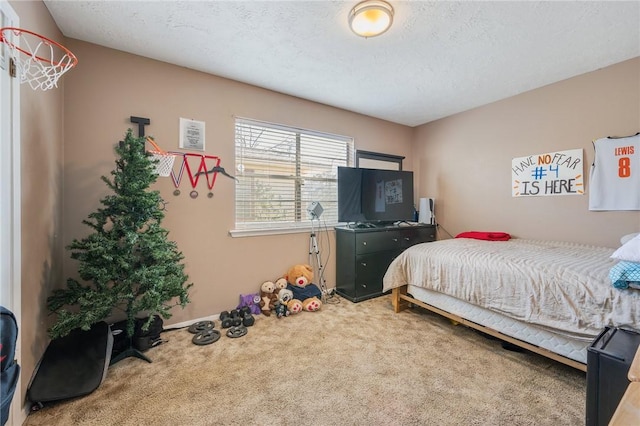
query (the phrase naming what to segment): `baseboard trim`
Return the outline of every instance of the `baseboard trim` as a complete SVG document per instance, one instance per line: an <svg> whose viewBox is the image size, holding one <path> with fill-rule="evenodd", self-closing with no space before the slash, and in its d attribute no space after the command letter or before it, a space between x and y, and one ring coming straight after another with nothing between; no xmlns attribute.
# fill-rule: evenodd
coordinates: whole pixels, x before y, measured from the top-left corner
<svg viewBox="0 0 640 426"><path fill-rule="evenodd" d="M173 324L169 324L163 327L163 330L166 331L175 329L179 329L187 327L196 322L205 321L214 321L219 320L219 314L213 315L196 319L181 322Z"/></svg>

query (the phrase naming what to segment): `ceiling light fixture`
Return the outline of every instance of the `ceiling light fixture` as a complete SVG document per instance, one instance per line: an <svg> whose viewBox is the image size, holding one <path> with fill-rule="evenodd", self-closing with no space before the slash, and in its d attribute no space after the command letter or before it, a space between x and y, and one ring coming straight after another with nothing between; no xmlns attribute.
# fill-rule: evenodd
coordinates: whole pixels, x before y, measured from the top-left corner
<svg viewBox="0 0 640 426"><path fill-rule="evenodd" d="M394 11L391 5L385 1L377 0L366 0L357 4L349 13L349 25L354 33L365 38L377 36L387 31L392 24Z"/></svg>

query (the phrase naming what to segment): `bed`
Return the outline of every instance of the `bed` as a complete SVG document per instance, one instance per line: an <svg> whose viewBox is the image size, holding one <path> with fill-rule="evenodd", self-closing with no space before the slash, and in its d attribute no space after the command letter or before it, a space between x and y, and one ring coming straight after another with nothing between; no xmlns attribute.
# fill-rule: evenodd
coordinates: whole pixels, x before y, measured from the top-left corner
<svg viewBox="0 0 640 426"><path fill-rule="evenodd" d="M391 290L394 310L398 312L412 305L419 306L518 346L579 369L586 371L587 348L606 326L640 329L640 290L613 288L608 273L617 261L610 258L614 249L574 243L516 239L505 241L489 241L467 238L455 238L416 245L407 249L391 263L383 278L383 291Z"/></svg>

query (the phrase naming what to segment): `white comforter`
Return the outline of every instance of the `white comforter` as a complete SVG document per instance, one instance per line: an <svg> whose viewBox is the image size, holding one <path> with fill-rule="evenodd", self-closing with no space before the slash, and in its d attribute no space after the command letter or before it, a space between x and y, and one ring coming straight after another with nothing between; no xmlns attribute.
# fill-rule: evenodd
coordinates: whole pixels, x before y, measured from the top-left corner
<svg viewBox="0 0 640 426"><path fill-rule="evenodd" d="M423 287L455 297L521 321L531 323L560 332L591 337L596 335L606 326L626 326L640 329L640 291L631 289L620 290L613 287L608 277L609 270L617 262L609 258L614 249L570 243L516 239L504 242L460 238L420 244L409 248L393 261L386 272L383 282L384 291L407 284Z"/></svg>

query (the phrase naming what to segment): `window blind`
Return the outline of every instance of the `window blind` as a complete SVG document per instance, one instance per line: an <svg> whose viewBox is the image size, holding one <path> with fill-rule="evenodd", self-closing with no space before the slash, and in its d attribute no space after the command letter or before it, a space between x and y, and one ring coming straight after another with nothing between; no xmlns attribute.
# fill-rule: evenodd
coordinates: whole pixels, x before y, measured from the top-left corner
<svg viewBox="0 0 640 426"><path fill-rule="evenodd" d="M237 118L235 124L236 175L237 179L235 200L235 229L268 229L302 227L308 226L310 219L307 212L307 206L313 201L320 202L324 210L321 219L328 224L337 224L337 166L351 166L353 155L353 142L352 138L241 118Z"/></svg>

